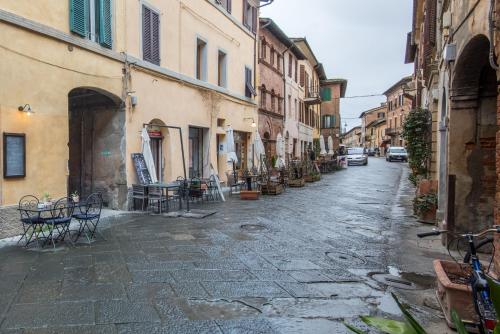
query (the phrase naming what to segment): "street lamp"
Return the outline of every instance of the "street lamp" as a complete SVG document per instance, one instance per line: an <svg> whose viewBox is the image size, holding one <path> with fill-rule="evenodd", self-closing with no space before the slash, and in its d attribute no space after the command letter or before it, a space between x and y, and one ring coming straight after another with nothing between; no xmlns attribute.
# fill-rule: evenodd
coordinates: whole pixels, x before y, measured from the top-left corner
<svg viewBox="0 0 500 334"><path fill-rule="evenodd" d="M19 111L24 112L29 116L33 113L35 113L32 110L30 105L28 104L23 105L25 106L19 106L18 109Z"/></svg>
<svg viewBox="0 0 500 334"><path fill-rule="evenodd" d="M243 119L246 120L252 120L252 122L251 127L255 128L257 125L254 120L255 119L251 117L247 117Z"/></svg>

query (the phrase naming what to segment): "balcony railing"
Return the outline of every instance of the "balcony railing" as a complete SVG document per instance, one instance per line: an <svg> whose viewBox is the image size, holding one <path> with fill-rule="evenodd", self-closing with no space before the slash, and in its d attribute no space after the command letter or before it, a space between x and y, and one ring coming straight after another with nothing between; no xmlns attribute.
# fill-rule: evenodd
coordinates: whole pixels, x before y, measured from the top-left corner
<svg viewBox="0 0 500 334"><path fill-rule="evenodd" d="M398 132L396 128L386 128L385 131L385 135L388 136L393 136L398 135Z"/></svg>
<svg viewBox="0 0 500 334"><path fill-rule="evenodd" d="M311 105L314 104L321 104L320 87L319 85L312 85L310 86L305 86L305 97L304 102Z"/></svg>

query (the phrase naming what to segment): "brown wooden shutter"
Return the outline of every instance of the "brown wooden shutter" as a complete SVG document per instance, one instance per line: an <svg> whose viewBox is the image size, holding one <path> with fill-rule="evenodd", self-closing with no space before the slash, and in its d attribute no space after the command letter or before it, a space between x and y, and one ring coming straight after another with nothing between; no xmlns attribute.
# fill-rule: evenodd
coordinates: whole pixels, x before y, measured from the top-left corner
<svg viewBox="0 0 500 334"><path fill-rule="evenodd" d="M304 87L305 83L305 67L304 65L300 65L300 86Z"/></svg>
<svg viewBox="0 0 500 334"><path fill-rule="evenodd" d="M151 21L152 30L151 28L152 38L151 49L152 62L158 65L160 64L160 27L159 14L154 12L152 12Z"/></svg>
<svg viewBox="0 0 500 334"><path fill-rule="evenodd" d="M288 76L291 78L292 77L293 63L293 59L291 54L289 54L288 72Z"/></svg>
<svg viewBox="0 0 500 334"><path fill-rule="evenodd" d="M151 61L151 10L143 5L142 12L143 10L143 21L142 19L143 27L142 37L143 51L143 59L147 61Z"/></svg>
<svg viewBox="0 0 500 334"><path fill-rule="evenodd" d="M248 23L247 12L248 2L247 0L243 0L243 19L242 17L243 25L246 27L248 27Z"/></svg>
<svg viewBox="0 0 500 334"><path fill-rule="evenodd" d="M257 8L252 6L252 32L255 33L256 33L257 29Z"/></svg>

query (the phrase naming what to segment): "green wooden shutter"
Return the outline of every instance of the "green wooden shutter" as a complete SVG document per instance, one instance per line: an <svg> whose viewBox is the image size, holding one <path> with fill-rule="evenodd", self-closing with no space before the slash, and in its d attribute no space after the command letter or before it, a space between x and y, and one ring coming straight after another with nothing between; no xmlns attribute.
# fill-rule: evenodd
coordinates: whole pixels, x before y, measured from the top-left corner
<svg viewBox="0 0 500 334"><path fill-rule="evenodd" d="M321 99L324 101L331 101L331 89L328 87L323 87L321 91Z"/></svg>
<svg viewBox="0 0 500 334"><path fill-rule="evenodd" d="M112 48L112 31L113 33L112 26L112 0L99 0L99 5L98 3L99 9L99 41L101 45L108 48Z"/></svg>
<svg viewBox="0 0 500 334"><path fill-rule="evenodd" d="M89 15L88 0L70 0L70 30L75 33L83 37L87 37L88 29L88 21Z"/></svg>

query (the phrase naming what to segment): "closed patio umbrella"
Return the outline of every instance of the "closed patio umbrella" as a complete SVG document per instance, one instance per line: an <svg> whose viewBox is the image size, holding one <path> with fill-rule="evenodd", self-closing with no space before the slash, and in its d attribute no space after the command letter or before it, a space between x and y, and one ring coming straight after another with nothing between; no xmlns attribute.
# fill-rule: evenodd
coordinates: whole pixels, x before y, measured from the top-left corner
<svg viewBox="0 0 500 334"><path fill-rule="evenodd" d="M323 136L324 135L320 135L319 139L320 149L320 155L325 155L327 154L325 146L325 140Z"/></svg>
<svg viewBox="0 0 500 334"><path fill-rule="evenodd" d="M260 170L261 166L262 160L265 156L265 148L258 131L257 130L255 134L254 145L254 152L255 156L257 159L257 166Z"/></svg>
<svg viewBox="0 0 500 334"><path fill-rule="evenodd" d="M284 140L281 134L282 133L279 133L276 138L276 150L278 157L275 164L275 168L281 168L285 166L285 162L284 158L285 154Z"/></svg>
<svg viewBox="0 0 500 334"><path fill-rule="evenodd" d="M238 163L238 158L236 154L236 149L234 139L233 129L229 126L226 131L226 142L227 162L230 163Z"/></svg>
<svg viewBox="0 0 500 334"><path fill-rule="evenodd" d="M150 138L145 126L142 130L141 132L142 144L142 154L143 154L147 169L148 169L151 179L153 183L157 183L158 182L155 165L151 149L150 142Z"/></svg>
<svg viewBox="0 0 500 334"><path fill-rule="evenodd" d="M329 136L328 139L328 149L329 147L328 155L334 155L333 144L333 140L332 136Z"/></svg>

